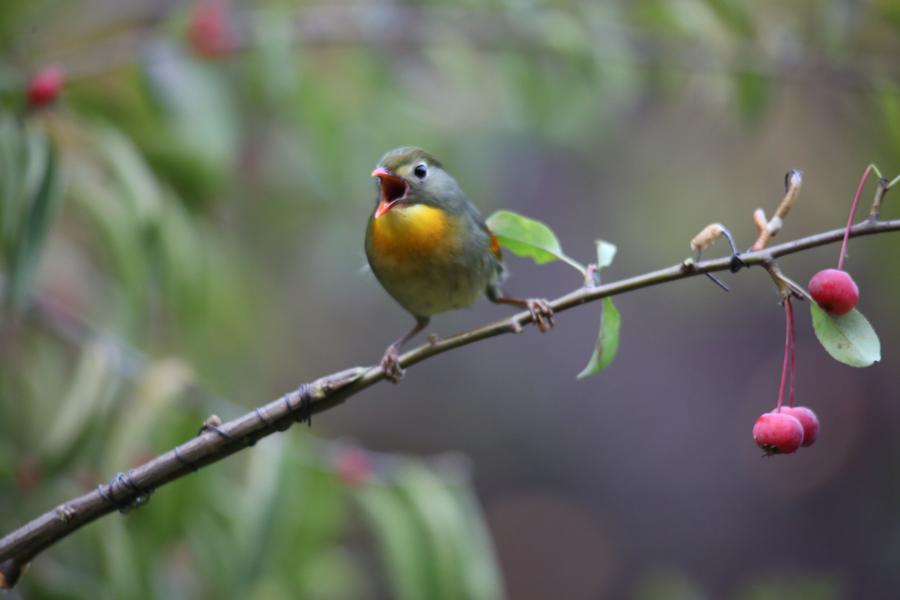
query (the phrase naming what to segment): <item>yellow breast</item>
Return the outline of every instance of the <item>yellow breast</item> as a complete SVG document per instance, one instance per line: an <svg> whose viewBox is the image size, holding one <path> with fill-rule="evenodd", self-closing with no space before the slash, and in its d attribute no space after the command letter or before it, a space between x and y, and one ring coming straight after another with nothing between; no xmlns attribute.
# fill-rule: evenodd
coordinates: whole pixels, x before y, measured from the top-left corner
<svg viewBox="0 0 900 600"><path fill-rule="evenodd" d="M396 206L380 217L370 220L366 243L366 253L373 272L386 291L405 309L419 318L469 306L486 288L496 271L467 237L465 217L454 215L426 205L418 204L409 206Z"/></svg>
<svg viewBox="0 0 900 600"><path fill-rule="evenodd" d="M436 258L456 252L460 248L455 235L456 221L444 211L421 203L409 206L396 206L382 216L373 220L371 224L371 240L372 248L382 260L405 262L418 257Z"/></svg>

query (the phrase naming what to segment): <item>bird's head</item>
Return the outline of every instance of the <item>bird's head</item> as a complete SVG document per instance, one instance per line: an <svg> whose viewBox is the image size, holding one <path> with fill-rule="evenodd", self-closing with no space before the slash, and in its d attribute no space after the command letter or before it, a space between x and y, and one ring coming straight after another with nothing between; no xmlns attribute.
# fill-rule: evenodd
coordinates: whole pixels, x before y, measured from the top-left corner
<svg viewBox="0 0 900 600"><path fill-rule="evenodd" d="M456 210L464 198L458 184L443 168L440 162L427 152L419 148L411 147L402 147L387 152L372 172L372 176L378 179L379 198L373 216L378 219L393 209L406 207L417 204L424 204L447 210Z"/></svg>

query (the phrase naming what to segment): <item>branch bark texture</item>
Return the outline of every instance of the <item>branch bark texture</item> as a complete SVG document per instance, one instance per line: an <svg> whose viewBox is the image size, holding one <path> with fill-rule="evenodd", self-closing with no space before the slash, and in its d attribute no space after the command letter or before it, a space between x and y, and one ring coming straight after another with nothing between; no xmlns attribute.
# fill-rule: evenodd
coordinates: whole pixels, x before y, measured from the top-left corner
<svg viewBox="0 0 900 600"><path fill-rule="evenodd" d="M101 484L93 491L62 503L0 539L0 588L11 588L20 577L23 567L39 553L81 527L116 510L125 512L146 502L153 491L168 483L252 445L258 440L342 403L347 399L386 378L381 366L351 368L319 378L280 398L227 422L208 421L198 436L126 473L117 474L108 484ZM654 271L598 286L584 286L554 300L550 304L556 314L605 297L701 275L732 269L731 256L697 262L689 261ZM531 313L523 311L506 318L432 343L428 342L403 354L400 361L402 367L408 367L441 353L499 335L519 332L532 321ZM740 255L744 265L768 267L779 257L841 241L845 230L840 228ZM900 220L880 221L871 218L851 228L851 238L900 230Z"/></svg>

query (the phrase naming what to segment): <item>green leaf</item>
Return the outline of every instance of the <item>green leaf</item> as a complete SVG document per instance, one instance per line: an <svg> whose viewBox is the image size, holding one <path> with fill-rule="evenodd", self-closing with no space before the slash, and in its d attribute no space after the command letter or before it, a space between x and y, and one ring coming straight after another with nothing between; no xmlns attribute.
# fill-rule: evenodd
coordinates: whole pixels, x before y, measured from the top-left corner
<svg viewBox="0 0 900 600"><path fill-rule="evenodd" d="M162 204L160 185L154 173L130 138L114 127L98 125L92 129L92 139L102 157L112 179L121 195L117 200L121 202L127 202L143 227L155 224L158 219Z"/></svg>
<svg viewBox="0 0 900 600"><path fill-rule="evenodd" d="M499 565L482 511L471 485L467 478L457 483L450 483L447 488L453 496L462 522L455 533L462 541L460 545L464 570L462 575L465 586L465 597L474 600L498 600L504 597Z"/></svg>
<svg viewBox="0 0 900 600"><path fill-rule="evenodd" d="M867 367L881 359L880 342L876 333L865 317L856 309L844 315L837 317L833 317L824 312L814 301L810 305L813 326L817 337L827 352L838 361L853 367Z"/></svg>
<svg viewBox="0 0 900 600"><path fill-rule="evenodd" d="M611 265L617 252L617 246L611 243L601 239L595 240L597 255L597 270L601 269Z"/></svg>
<svg viewBox="0 0 900 600"><path fill-rule="evenodd" d="M617 251L617 246L602 239L595 240L597 259L596 268L593 272L593 285L599 285L601 281L600 274L600 270L612 264Z"/></svg>
<svg viewBox="0 0 900 600"><path fill-rule="evenodd" d="M486 221L489 228L503 247L520 256L532 258L536 264L545 264L562 258L563 252L559 242L552 230L541 222L520 215L511 211L502 210L494 213Z"/></svg>
<svg viewBox="0 0 900 600"><path fill-rule="evenodd" d="M577 375L578 380L597 374L609 366L616 356L618 349L621 320L620 314L610 297L603 298L601 323L596 346L587 366Z"/></svg>
<svg viewBox="0 0 900 600"><path fill-rule="evenodd" d="M459 539L463 526L454 499L449 493L446 483L428 468L417 463L409 463L395 474L398 491L408 503L407 515L420 524L432 576L431 589L426 597L436 600L472 597L462 591L464 582L465 540Z"/></svg>
<svg viewBox="0 0 900 600"><path fill-rule="evenodd" d="M359 488L357 497L374 532L391 582L391 597L406 599L455 600L459 598L474 600L496 600L503 596L499 571L485 523L465 474L448 467L445 472L411 461L405 461L391 468L389 481L381 481Z"/></svg>
<svg viewBox="0 0 900 600"><path fill-rule="evenodd" d="M553 231L542 223L511 211L503 210L493 213L486 221L488 227L495 236L502 247L507 249L517 255L530 258L537 264L541 265L558 260L563 260L584 274L584 267L572 259L565 255L557 238Z"/></svg>
<svg viewBox="0 0 900 600"><path fill-rule="evenodd" d="M378 484L363 487L357 497L362 508L362 512L373 531L391 586L392 596L401 600L416 600L420 598L429 598L434 592L433 578L430 568L432 561L427 546L425 535L420 525L410 516L409 505L398 493L396 487Z"/></svg>
<svg viewBox="0 0 900 600"><path fill-rule="evenodd" d="M4 113L0 113L0 200L0 240L3 244L3 255L8 256L11 252L11 248L21 220L20 215L24 213L24 179L26 146L22 141L21 128L11 115Z"/></svg>
<svg viewBox="0 0 900 600"><path fill-rule="evenodd" d="M71 458L71 451L76 442L86 434L92 424L105 419L122 383L115 371L118 354L109 342L98 338L89 342L83 347L77 367L67 388L65 396L59 399L59 407L54 417L46 426L41 438L39 451L46 459L53 460Z"/></svg>
<svg viewBox="0 0 900 600"><path fill-rule="evenodd" d="M157 42L149 47L140 65L151 96L159 106L168 126L168 132L172 134L181 150L194 154L198 160L197 165L205 171L199 175L222 177L233 162L238 134L238 121L231 93L222 74L209 66L184 55L176 46L167 42Z"/></svg>
<svg viewBox="0 0 900 600"><path fill-rule="evenodd" d="M26 303L46 239L60 207L62 198L60 181L57 175L57 158L53 146L45 136L38 134L26 135L21 141L25 163L19 166L24 169L20 201L15 210L19 211L18 215L3 219L3 225L7 229L4 244L7 254L6 259L9 276L7 300L13 311L21 310ZM13 199L9 197L8 202L12 205Z"/></svg>
<svg viewBox="0 0 900 600"><path fill-rule="evenodd" d="M733 33L748 38L754 35L755 27L748 9L748 5L740 0L706 0L706 4L711 8L713 13L718 17L719 21Z"/></svg>

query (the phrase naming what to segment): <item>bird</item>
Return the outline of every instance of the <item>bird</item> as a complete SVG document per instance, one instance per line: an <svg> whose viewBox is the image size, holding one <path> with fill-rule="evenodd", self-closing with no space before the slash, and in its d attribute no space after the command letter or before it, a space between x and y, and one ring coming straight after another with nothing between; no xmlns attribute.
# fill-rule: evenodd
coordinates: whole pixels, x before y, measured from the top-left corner
<svg viewBox="0 0 900 600"><path fill-rule="evenodd" d="M500 245L478 210L456 181L433 155L418 147L401 147L386 152L370 175L377 179L378 193L374 209L368 221L365 238L365 251L371 271L388 294L415 319L414 327L387 347L380 363L387 378L396 384L404 375L398 355L404 344L427 327L433 315L470 306L483 294L494 303L525 307L542 333L548 331L554 324L553 310L547 300L540 298L517 298L506 296L501 289L506 274Z"/></svg>

